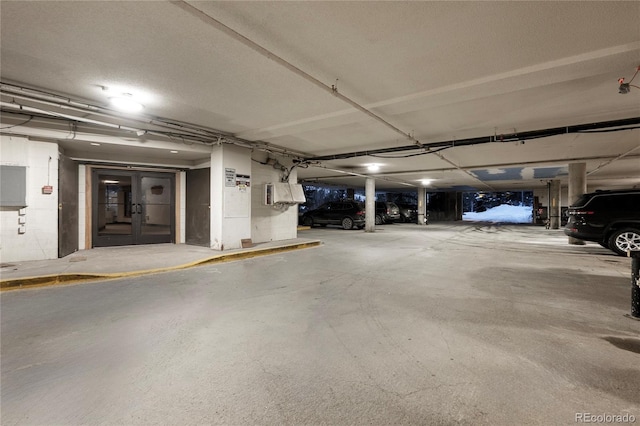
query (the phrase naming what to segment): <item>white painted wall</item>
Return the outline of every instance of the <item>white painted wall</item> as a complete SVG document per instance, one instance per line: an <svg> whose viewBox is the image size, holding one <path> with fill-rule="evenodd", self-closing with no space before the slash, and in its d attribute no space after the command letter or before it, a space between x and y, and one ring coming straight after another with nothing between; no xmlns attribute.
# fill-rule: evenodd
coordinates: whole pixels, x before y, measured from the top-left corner
<svg viewBox="0 0 640 426"><path fill-rule="evenodd" d="M18 222L19 212L17 208L0 208L0 259L3 263L21 261L51 259L58 258L58 147L57 143L36 142L20 137L0 136L0 163L4 165L27 166L26 178L27 182L26 198L27 204L25 217L26 221L26 231L23 235L18 233ZM48 195L42 194L42 187L46 185L53 185L53 193Z"/></svg>
<svg viewBox="0 0 640 426"><path fill-rule="evenodd" d="M221 145L213 148L211 156L211 248L217 250L237 249L242 247L241 239L251 239L251 196L253 185L252 179L248 188L230 187L225 185L225 169L234 169L236 174L251 176L251 149L230 145Z"/></svg>
<svg viewBox="0 0 640 426"><path fill-rule="evenodd" d="M281 210L264 204L264 188L266 183L280 182L282 172L271 165L263 165L267 159L267 155L263 153L255 153L252 162L252 204L251 227L251 238L254 243L259 243L297 238L298 212L298 205L291 206L286 210ZM292 165L290 160L278 157L276 161L288 168ZM288 179L290 183L297 183L297 172L295 168Z"/></svg>

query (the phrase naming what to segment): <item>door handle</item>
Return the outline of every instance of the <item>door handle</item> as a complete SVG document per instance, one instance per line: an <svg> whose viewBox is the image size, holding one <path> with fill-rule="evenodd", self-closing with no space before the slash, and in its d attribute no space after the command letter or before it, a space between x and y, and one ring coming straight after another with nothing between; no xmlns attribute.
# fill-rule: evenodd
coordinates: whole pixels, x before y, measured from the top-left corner
<svg viewBox="0 0 640 426"><path fill-rule="evenodd" d="M136 206L135 208L136 204L134 203L132 203L131 206L131 214L136 214Z"/></svg>
<svg viewBox="0 0 640 426"><path fill-rule="evenodd" d="M137 214L142 214L142 208L141 204L137 204Z"/></svg>

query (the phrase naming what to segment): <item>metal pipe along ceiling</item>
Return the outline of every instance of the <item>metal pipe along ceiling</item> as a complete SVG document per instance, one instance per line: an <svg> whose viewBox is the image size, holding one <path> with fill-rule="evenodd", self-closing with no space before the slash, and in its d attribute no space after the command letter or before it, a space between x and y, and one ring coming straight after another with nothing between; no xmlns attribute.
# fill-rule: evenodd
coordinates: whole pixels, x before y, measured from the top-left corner
<svg viewBox="0 0 640 426"><path fill-rule="evenodd" d="M618 131L639 129L640 121L640 117L633 118L576 125L552 128L516 133L505 135L494 135L471 138L456 140L441 141L423 144L421 148L411 145L345 153L305 158L309 161L323 161L344 159L381 154L414 151L421 149L426 149L425 153L432 153L439 156L439 153L430 150L434 148L441 148L476 145L478 144L523 141L544 138L563 134L582 133L592 133L608 131ZM636 126L634 127L624 127L622 126Z"/></svg>
<svg viewBox="0 0 640 426"><path fill-rule="evenodd" d="M144 132L150 135L212 146L223 142L254 149L269 151L302 159L310 154L298 152L264 142L247 141L236 137L231 134L175 121L170 121L157 117L122 117L105 108L74 101L69 98L2 82L0 92L4 96L12 99L12 102L0 101L1 112L40 116L66 120L70 122L78 122L130 132ZM52 106L63 110L79 112L91 115L134 123L134 127L91 118L38 108L34 106L18 104L15 100L20 99L41 105ZM146 127L150 125L168 130L152 130Z"/></svg>

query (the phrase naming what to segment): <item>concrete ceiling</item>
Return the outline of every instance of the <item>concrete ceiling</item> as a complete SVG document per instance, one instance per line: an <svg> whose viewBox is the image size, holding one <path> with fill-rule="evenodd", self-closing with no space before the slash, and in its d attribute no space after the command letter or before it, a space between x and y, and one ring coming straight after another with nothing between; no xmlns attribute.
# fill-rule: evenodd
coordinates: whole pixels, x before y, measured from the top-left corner
<svg viewBox="0 0 640 426"><path fill-rule="evenodd" d="M144 115L206 128L249 142L264 142L307 157L313 157L447 141L449 146L435 154L419 150L328 160L298 171L299 179L363 188L368 164L379 163L377 188L408 188L420 185L419 179L432 179L431 188L522 189L540 187L551 177L565 180L569 162L586 161L590 188L640 186L640 130L556 135L522 142L518 140L455 147L455 141L553 128L640 117L640 88L631 87L630 94L618 94L618 77L629 81L640 64L640 2L259 2L57 1L37 2L1 2L1 82L21 87L36 88L94 106L108 107L107 87L131 94L145 105ZM69 128L37 117L22 126L25 117L6 113L10 101L61 112L59 108L15 98L3 91L3 122L16 126L2 132L47 137L54 131L67 153L78 158L103 160L128 158L132 162L194 167L208 158L203 144L185 144L181 138L139 137L132 131L115 139L90 125ZM379 121L335 95L350 99L386 122ZM93 120L92 113L65 112ZM640 75L631 84L640 84Z"/></svg>

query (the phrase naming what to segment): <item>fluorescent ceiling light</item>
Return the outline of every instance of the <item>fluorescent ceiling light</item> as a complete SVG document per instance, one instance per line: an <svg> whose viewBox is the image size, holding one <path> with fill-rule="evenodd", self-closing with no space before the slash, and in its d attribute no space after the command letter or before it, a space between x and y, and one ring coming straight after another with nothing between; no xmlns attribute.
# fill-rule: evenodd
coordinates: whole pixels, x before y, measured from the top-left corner
<svg viewBox="0 0 640 426"><path fill-rule="evenodd" d="M104 180L103 183L108 184L116 184L120 182L117 180Z"/></svg>
<svg viewBox="0 0 640 426"><path fill-rule="evenodd" d="M143 105L130 98L126 97L111 97L110 100L112 106L117 109L123 112L135 113L140 112L144 109Z"/></svg>
<svg viewBox="0 0 640 426"><path fill-rule="evenodd" d="M427 186L431 184L432 183L432 179L424 179L420 180L420 181L423 186Z"/></svg>
<svg viewBox="0 0 640 426"><path fill-rule="evenodd" d="M90 145L95 146L100 146L101 144L99 143L91 142Z"/></svg>
<svg viewBox="0 0 640 426"><path fill-rule="evenodd" d="M175 150L171 150L170 153L175 154L177 154L179 152Z"/></svg>
<svg viewBox="0 0 640 426"><path fill-rule="evenodd" d="M369 164L367 167L369 171L374 172L379 171L380 167L380 165L378 164Z"/></svg>

